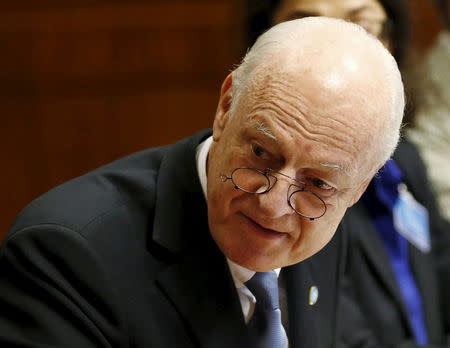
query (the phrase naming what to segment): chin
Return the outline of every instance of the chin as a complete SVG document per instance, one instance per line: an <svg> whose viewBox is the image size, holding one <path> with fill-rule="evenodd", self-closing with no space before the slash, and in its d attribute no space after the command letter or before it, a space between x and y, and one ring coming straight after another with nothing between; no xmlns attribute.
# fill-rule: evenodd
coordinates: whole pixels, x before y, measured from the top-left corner
<svg viewBox="0 0 450 348"><path fill-rule="evenodd" d="M232 261L239 265L251 270L259 272L267 271L285 266L282 255L268 254L264 253L260 250L247 247L236 248L231 246L227 248L224 248L223 253Z"/></svg>
<svg viewBox="0 0 450 348"><path fill-rule="evenodd" d="M292 247L292 241L288 235L280 236L265 235L254 230L255 228L242 223L238 222L228 223L220 225L215 225L214 229L210 227L213 238L223 254L229 259L239 265L248 269L256 271L266 271L286 266L295 262L288 262L292 259L289 251Z"/></svg>
<svg viewBox="0 0 450 348"><path fill-rule="evenodd" d="M244 259L239 258L235 259L230 258L232 261L241 266L253 271L258 272L264 272L283 267L276 264L277 263L267 262L268 261L261 262L261 260L257 260L253 259L252 260Z"/></svg>

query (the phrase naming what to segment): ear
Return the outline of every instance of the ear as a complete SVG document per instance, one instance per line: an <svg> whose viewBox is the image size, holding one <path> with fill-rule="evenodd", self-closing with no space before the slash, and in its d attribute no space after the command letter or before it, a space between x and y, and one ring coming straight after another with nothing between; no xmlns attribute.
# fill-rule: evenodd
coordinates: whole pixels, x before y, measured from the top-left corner
<svg viewBox="0 0 450 348"><path fill-rule="evenodd" d="M220 97L217 108L213 126L213 140L218 141L230 117L230 109L232 98L232 73L230 73L225 79L222 85L221 90Z"/></svg>
<svg viewBox="0 0 450 348"><path fill-rule="evenodd" d="M349 205L349 207L353 206L356 202L358 202L362 195L364 193L372 179L372 177L363 182L357 190L357 191L355 194L355 195Z"/></svg>

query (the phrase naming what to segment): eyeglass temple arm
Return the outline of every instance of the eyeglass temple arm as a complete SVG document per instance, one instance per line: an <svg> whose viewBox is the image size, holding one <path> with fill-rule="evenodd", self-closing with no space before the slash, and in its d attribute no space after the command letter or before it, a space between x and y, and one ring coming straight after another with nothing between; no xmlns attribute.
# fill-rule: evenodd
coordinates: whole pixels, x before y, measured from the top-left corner
<svg viewBox="0 0 450 348"><path fill-rule="evenodd" d="M230 180L232 179L231 176L228 176L224 174L220 174L219 177L222 182L227 182L225 181Z"/></svg>

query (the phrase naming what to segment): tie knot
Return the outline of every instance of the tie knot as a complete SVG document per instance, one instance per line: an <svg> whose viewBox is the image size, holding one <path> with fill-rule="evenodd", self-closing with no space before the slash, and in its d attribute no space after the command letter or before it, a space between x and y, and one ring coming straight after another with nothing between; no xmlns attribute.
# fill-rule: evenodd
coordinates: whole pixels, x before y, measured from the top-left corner
<svg viewBox="0 0 450 348"><path fill-rule="evenodd" d="M258 303L262 306L267 309L278 309L279 305L278 292L278 281L276 273L273 270L268 272L256 272L254 276L249 280L245 284L255 297Z"/></svg>

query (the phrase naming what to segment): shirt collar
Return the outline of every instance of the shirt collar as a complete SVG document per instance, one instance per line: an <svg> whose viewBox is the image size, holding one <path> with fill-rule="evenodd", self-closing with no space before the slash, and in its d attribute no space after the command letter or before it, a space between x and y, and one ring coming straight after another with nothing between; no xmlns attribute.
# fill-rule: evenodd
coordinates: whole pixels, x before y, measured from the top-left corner
<svg viewBox="0 0 450 348"><path fill-rule="evenodd" d="M207 181L206 164L209 151L211 145L213 140L212 136L210 136L197 146L196 157L197 165L197 169L202 190L206 200L207 194Z"/></svg>
<svg viewBox="0 0 450 348"><path fill-rule="evenodd" d="M227 257L227 260L230 270L232 276L237 289L243 286L245 282L246 282L251 279L256 272L248 269L235 263L229 259ZM278 278L281 268L278 268L273 270L276 274Z"/></svg>

